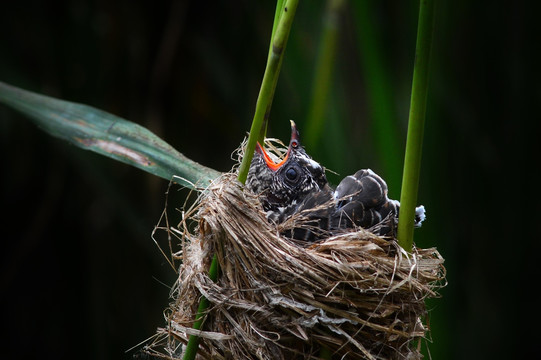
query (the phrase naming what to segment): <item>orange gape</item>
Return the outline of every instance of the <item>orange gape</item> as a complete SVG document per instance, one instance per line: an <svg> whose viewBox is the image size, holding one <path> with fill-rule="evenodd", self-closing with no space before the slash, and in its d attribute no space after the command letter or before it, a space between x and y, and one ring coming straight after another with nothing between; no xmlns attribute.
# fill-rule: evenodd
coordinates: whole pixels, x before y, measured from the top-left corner
<svg viewBox="0 0 541 360"><path fill-rule="evenodd" d="M286 155L283 160L282 160L278 163L274 163L274 161L273 161L265 150L263 146L261 146L258 141L256 146L256 150L261 152L267 165L271 170L276 171L287 161L290 151L287 152Z"/></svg>
<svg viewBox="0 0 541 360"><path fill-rule="evenodd" d="M324 167L312 159L301 145L299 133L294 122L291 122L291 138L286 155L277 164L273 161L261 144L257 143L255 152L247 178L246 187L259 196L263 208L267 214L267 218L270 222L281 223L301 212L306 226L292 229L283 235L300 240L314 241L344 230L361 227L381 236L393 236L397 225L400 202L388 198L387 185L384 180L370 169L359 170L355 174L347 176L342 180L336 189L331 188L326 179ZM424 207L420 206L416 208L415 225L420 226L425 216Z"/></svg>

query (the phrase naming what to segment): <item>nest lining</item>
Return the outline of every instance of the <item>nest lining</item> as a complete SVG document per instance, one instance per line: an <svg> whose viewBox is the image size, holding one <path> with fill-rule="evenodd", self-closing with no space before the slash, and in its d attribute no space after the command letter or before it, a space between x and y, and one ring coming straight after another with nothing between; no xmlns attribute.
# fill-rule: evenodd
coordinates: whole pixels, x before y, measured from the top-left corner
<svg viewBox="0 0 541 360"><path fill-rule="evenodd" d="M292 220L277 226L268 222L256 196L244 190L233 173L227 173L217 180L201 194L196 214L182 221L177 230L185 237L178 280L172 291L173 301L165 312L167 327L159 329L153 343L146 348L151 354L176 359L181 358L183 346L191 334L201 336L198 358L207 359L317 359L322 347L326 347L338 359L409 359L421 357L416 342L426 336L428 330L423 321L426 314L424 299L438 296L437 290L445 284L444 260L435 248L415 250L409 255L392 239L384 239L362 229L337 235L317 243L309 243L292 240L279 235L290 227L301 226L302 218ZM191 330L201 295L211 302L201 331ZM221 271L216 283L208 277L209 265L214 253L217 257ZM188 220L198 220L197 231L188 232Z"/></svg>

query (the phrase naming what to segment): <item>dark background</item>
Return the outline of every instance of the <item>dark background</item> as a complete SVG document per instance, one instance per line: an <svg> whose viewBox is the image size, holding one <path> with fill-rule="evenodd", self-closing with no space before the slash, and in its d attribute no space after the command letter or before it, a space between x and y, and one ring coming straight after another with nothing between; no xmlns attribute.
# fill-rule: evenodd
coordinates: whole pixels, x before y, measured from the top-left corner
<svg viewBox="0 0 541 360"><path fill-rule="evenodd" d="M442 298L429 302L431 333L430 351L433 359L474 359L517 358L536 352L539 300L536 296L539 258L537 189L540 88L538 9L526 2L439 1L437 8L419 202L427 206L428 221L415 235L418 246L436 246L446 259L449 285L441 291ZM132 357L127 350L149 337L164 323L163 314L175 275L149 236L163 210L168 182L52 138L17 113L0 104L0 146L3 155L0 312L3 334L1 357L115 359ZM97 107L150 128L188 157L224 172L234 164L230 156L249 129L265 65L275 4L243 0L210 2L76 1L20 1L3 4L0 13L0 81L48 95ZM373 70L363 62L359 7L346 4L341 19L335 71L326 117L325 136L319 143L305 145L314 158L343 176L368 166L389 179L391 197L399 198L398 169L386 168L374 127L367 79ZM305 128L325 2L304 0L298 8L274 102L268 135L288 141L290 118ZM413 67L418 1L362 1L368 10L391 94L396 135L393 148L403 152ZM174 191L172 208L181 206L186 192Z"/></svg>

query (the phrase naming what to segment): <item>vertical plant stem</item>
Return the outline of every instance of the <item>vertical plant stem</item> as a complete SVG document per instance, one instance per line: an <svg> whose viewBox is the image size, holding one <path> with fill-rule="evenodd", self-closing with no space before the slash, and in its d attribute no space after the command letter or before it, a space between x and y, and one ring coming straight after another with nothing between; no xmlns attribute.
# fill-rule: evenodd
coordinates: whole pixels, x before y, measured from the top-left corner
<svg viewBox="0 0 541 360"><path fill-rule="evenodd" d="M271 39L269 47L269 56L271 55L274 38L279 21L284 8L285 2L285 0L277 0L273 25L271 36Z"/></svg>
<svg viewBox="0 0 541 360"><path fill-rule="evenodd" d="M383 54L381 46L382 42L379 30L376 25L375 12L375 3L371 0L357 0L351 2L354 12L360 62L364 80L367 88L366 94L371 122L371 135L374 139L378 156L382 165L382 173L391 191L398 191L400 185L401 169L403 157L402 149L398 146L400 137L398 133L394 101L388 65Z"/></svg>
<svg viewBox="0 0 541 360"><path fill-rule="evenodd" d="M339 25L338 17L345 0L328 0L327 3L323 21L323 28L318 53L314 75L313 88L307 120L307 130L305 139L307 144L311 147L315 148L322 132L324 116L326 111L327 99L334 67L334 63ZM319 355L320 359L329 360L332 358L332 353L328 347L322 345Z"/></svg>
<svg viewBox="0 0 541 360"><path fill-rule="evenodd" d="M208 300L204 297L202 297L199 304L194 323L192 328L196 330L201 330L202 325L204 320L204 315L210 304ZM200 337L196 335L190 335L186 349L183 359L195 359L199 345ZM216 281L217 279L219 269L218 262L216 254L215 253L212 260L209 271L209 277L212 281Z"/></svg>
<svg viewBox="0 0 541 360"><path fill-rule="evenodd" d="M333 75L334 67L340 23L339 19L345 0L328 0L323 18L323 25L316 62L312 91L306 124L306 131L305 140L308 147L316 149L324 131L324 121L327 108L329 92ZM322 345L319 354L319 358L325 360L330 360L333 354L327 346Z"/></svg>
<svg viewBox="0 0 541 360"><path fill-rule="evenodd" d="M415 208L417 198L422 151L423 136L425 119L429 69L429 61L433 28L433 10L434 6L432 0L421 0L420 5L416 49L408 127L403 178L400 199L401 203L397 236L400 246L410 253L412 249Z"/></svg>
<svg viewBox="0 0 541 360"><path fill-rule="evenodd" d="M274 43L275 36L276 30L280 21L281 14L284 12L284 8L286 4L285 1L287 0L277 0L273 25L269 47L268 56L268 60L272 54L272 50ZM266 136L267 129L268 123L267 119L265 119L259 132L258 141L262 143ZM281 69L281 58L277 68ZM272 103L272 98L271 101Z"/></svg>
<svg viewBox="0 0 541 360"><path fill-rule="evenodd" d="M328 0L327 3L323 21L323 26L315 68L311 99L306 126L305 142L311 148L316 148L321 137L323 130L324 119L328 101L327 100L331 83L334 67L339 29L340 24L339 20L339 16L344 4L345 0Z"/></svg>
<svg viewBox="0 0 541 360"><path fill-rule="evenodd" d="M271 39L271 43L266 67L256 106L255 113L249 135L247 147L239 170L238 180L244 184L246 179L257 141L263 141L265 136L266 126L280 70L284 52L294 16L298 4L298 0L278 0ZM196 356L200 341L200 337L196 335L190 335L183 360L194 360ZM200 330L202 326L205 314L210 304L207 298L202 297L196 314L193 329ZM219 269L219 263L216 254L214 254L209 271L209 276L212 281L217 281Z"/></svg>
<svg viewBox="0 0 541 360"><path fill-rule="evenodd" d="M244 156L239 169L239 174L238 178L241 183L245 183L253 154L257 141L261 142L264 140L266 125L269 115L280 70L284 52L286 46L295 12L298 4L298 0L287 0L283 6L269 52L267 63L256 106L255 114L252 123Z"/></svg>

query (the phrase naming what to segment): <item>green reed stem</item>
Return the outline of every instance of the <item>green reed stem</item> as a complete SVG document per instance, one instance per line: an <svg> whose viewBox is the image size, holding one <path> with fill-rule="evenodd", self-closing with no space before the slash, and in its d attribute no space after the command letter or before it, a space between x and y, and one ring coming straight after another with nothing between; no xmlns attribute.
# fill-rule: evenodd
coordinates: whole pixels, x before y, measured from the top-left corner
<svg viewBox="0 0 541 360"><path fill-rule="evenodd" d="M282 10L279 14L279 18L269 51L266 68L257 101L256 108L244 156L240 166L238 179L241 183L245 183L257 141L263 142L265 135L266 125L268 120L276 86L278 79L284 53L293 20L298 3L298 0L287 0L283 6Z"/></svg>
<svg viewBox="0 0 541 360"><path fill-rule="evenodd" d="M382 50L381 32L374 17L376 3L371 0L356 0L351 2L355 17L355 27L357 35L360 63L366 85L366 98L371 121L371 136L373 136L376 153L380 159L382 174L386 180L390 190L398 192L400 186L403 155L402 149L398 145L400 141L395 110L395 103L388 65Z"/></svg>
<svg viewBox="0 0 541 360"><path fill-rule="evenodd" d="M203 296L200 301L197 312L195 317L195 321L192 327L195 330L201 330L202 325L205 318L204 316L210 304L208 300ZM195 359L199 345L200 337L196 335L190 335L186 349L183 359ZM209 277L214 283L217 279L219 268L219 266L216 254L215 253L212 260L209 271Z"/></svg>
<svg viewBox="0 0 541 360"><path fill-rule="evenodd" d="M404 167L400 201L401 203L397 236L399 244L407 251L411 253L413 242L413 233L415 209L417 198L421 159L427 97L430 53L434 21L433 12L434 5L432 0L420 0L418 29L410 108Z"/></svg>
<svg viewBox="0 0 541 360"><path fill-rule="evenodd" d="M269 47L269 55L271 54L274 38L279 21L284 8L285 2L285 0L277 0L273 25L271 36L271 39Z"/></svg>
<svg viewBox="0 0 541 360"><path fill-rule="evenodd" d="M264 140L268 118L280 70L284 52L294 16L298 4L298 0L278 0L276 9L270 48L266 67L256 106L255 113L250 131L246 150L240 166L238 180L244 184L246 180L249 168L255 148L256 142ZM205 314L210 304L207 298L202 297L200 301L193 326L193 329L200 330L202 326ZM194 360L196 356L200 341L200 337L196 335L190 335L183 360ZM215 253L212 260L209 271L209 276L212 281L217 281L219 269L219 263Z"/></svg>
<svg viewBox="0 0 541 360"><path fill-rule="evenodd" d="M334 64L336 55L337 41L340 27L339 16L345 2L344 0L328 0L323 20L323 26L315 68L311 99L306 125L305 141L309 148L316 148L324 130L324 120L328 101L327 101L334 69Z"/></svg>

